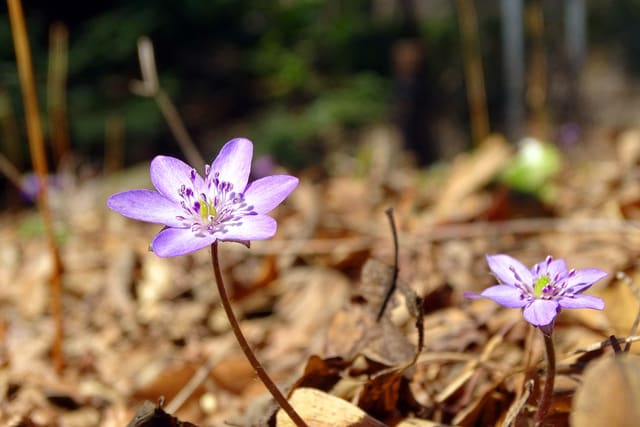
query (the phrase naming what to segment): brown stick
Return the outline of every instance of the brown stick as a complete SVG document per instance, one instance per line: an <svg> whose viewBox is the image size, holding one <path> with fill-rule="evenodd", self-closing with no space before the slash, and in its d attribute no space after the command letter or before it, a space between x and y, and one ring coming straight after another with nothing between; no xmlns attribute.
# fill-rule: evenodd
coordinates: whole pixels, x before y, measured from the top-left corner
<svg viewBox="0 0 640 427"><path fill-rule="evenodd" d="M18 196L18 191L21 187L21 182L22 178L19 171L22 169L23 163L19 145L18 128L16 120L9 95L0 83L0 148L4 155L0 163L4 162L11 171L11 176L7 175L9 179L15 186L16 190L8 193L8 203L10 208L17 208L20 204L20 200ZM0 164L0 173L5 174L7 168Z"/></svg>
<svg viewBox="0 0 640 427"><path fill-rule="evenodd" d="M234 334L241 348L260 379L276 401L298 427L309 427L302 419L266 372L264 368L257 358L243 334L231 306L223 281L219 264L218 251L218 245L216 240L211 246L211 258L216 281L217 288L221 299L222 304Z"/></svg>
<svg viewBox="0 0 640 427"><path fill-rule="evenodd" d="M394 249L394 261L392 275L390 283L385 293L385 296L382 303L376 318L377 323L380 321L384 313L392 295L396 289L399 270L398 264L399 262L399 248L397 228L396 227L392 208L388 208L385 212L389 221L392 234Z"/></svg>
<svg viewBox="0 0 640 427"><path fill-rule="evenodd" d="M477 26L477 16L473 1L469 0L457 0L456 3L460 25L465 78L473 140L474 145L478 145L489 135L490 129L486 98L486 94L481 53L479 39L479 34Z"/></svg>
<svg viewBox="0 0 640 427"><path fill-rule="evenodd" d="M141 37L138 42L139 61L141 67L142 81L133 81L131 87L132 91L141 96L152 97L158 106L180 148L190 164L197 168L202 168L206 163L199 152L194 142L189 135L177 109L169 97L160 85L157 73L153 48L150 38L145 37Z"/></svg>
<svg viewBox="0 0 640 427"><path fill-rule="evenodd" d="M50 42L49 65L47 95L51 134L51 140L55 157L56 165L59 167L64 158L68 156L70 147L67 120L66 85L67 80L68 58L68 31L64 24L58 22L53 24L50 29Z"/></svg>
<svg viewBox="0 0 640 427"><path fill-rule="evenodd" d="M111 114L106 118L105 125L105 138L104 171L106 175L116 172L122 169L123 164L124 152L125 130L123 120L121 116L117 114Z"/></svg>
<svg viewBox="0 0 640 427"><path fill-rule="evenodd" d="M27 132L31 158L40 182L40 187L38 195L38 208L42 217L50 253L54 261L52 275L50 281L50 305L55 327L52 349L53 364L58 374L62 371L64 364L62 349L63 331L62 305L61 296L61 280L63 267L54 232L51 214L47 201L47 168L43 136L37 101L36 90L30 51L23 12L20 0L7 0L10 20L16 54L16 58L25 108Z"/></svg>
<svg viewBox="0 0 640 427"><path fill-rule="evenodd" d="M531 41L531 53L529 59L529 63L526 101L531 113L531 130L535 136L545 140L548 136L549 128L548 124L547 97L548 88L544 38L544 16L541 0L536 0L531 2L527 2L526 13L527 28Z"/></svg>

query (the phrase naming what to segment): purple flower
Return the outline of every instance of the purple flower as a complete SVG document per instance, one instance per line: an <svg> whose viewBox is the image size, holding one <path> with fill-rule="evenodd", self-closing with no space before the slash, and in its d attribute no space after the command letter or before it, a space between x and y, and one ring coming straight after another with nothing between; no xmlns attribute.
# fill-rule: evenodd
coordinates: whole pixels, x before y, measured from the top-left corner
<svg viewBox="0 0 640 427"><path fill-rule="evenodd" d="M479 294L475 293L464 293L466 298L475 299L483 297L491 299L507 308L522 308L525 320L541 329L545 334L550 334L552 329L555 318L562 308L589 308L603 310L605 301L597 297L581 294L594 283L607 275L604 271L596 269L568 270L563 259L554 260L550 255L544 261L534 265L531 270L515 259L507 255L498 255L487 255L487 261L491 270L498 280L500 284L489 287Z"/></svg>
<svg viewBox="0 0 640 427"><path fill-rule="evenodd" d="M276 233L277 222L267 214L284 200L297 186L298 178L286 175L274 175L261 178L248 184L253 148L252 143L248 139L238 138L226 143L211 165L206 165L204 179L190 166L175 157L157 156L151 161L150 172L151 181L157 191L147 190L131 190L112 195L107 202L109 208L127 217L138 220L166 225L152 241L151 248L159 257L170 257L190 253L210 245L218 240L246 242L270 238Z"/></svg>

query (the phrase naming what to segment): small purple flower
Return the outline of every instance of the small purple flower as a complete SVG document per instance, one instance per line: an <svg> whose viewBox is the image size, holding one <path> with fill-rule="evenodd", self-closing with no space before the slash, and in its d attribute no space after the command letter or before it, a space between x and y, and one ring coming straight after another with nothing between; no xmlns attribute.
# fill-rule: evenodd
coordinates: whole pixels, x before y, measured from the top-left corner
<svg viewBox="0 0 640 427"><path fill-rule="evenodd" d="M166 226L152 241L151 248L159 257L179 256L201 249L217 241L230 241L245 242L270 238L276 233L277 222L267 214L284 200L297 186L298 178L287 175L274 175L261 178L248 184L253 148L251 141L238 137L226 143L211 165L206 165L204 179L190 166L175 157L157 156L151 161L150 172L151 181L157 190L131 190L112 195L107 201L107 206L126 217L147 222L162 224Z"/></svg>
<svg viewBox="0 0 640 427"><path fill-rule="evenodd" d="M498 255L487 255L487 261L491 270L498 280L500 284L489 287L479 294L475 293L464 293L466 298L475 299L483 297L491 299L507 308L522 308L525 320L538 327L545 333L550 335L555 318L562 308L589 308L603 310L605 301L597 297L581 294L595 283L607 275L604 271L596 269L568 270L563 259L554 260L550 255L545 261L535 264L531 270L515 259L507 255Z"/></svg>

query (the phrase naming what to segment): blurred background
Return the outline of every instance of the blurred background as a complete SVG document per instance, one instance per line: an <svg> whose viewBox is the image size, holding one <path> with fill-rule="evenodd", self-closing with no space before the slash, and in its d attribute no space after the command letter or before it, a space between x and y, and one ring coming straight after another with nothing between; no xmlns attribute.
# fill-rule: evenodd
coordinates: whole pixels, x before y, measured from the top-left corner
<svg viewBox="0 0 640 427"><path fill-rule="evenodd" d="M569 149L637 124L637 74L640 69L640 0L623 0L616 2L576 0L283 0L266 2L255 0L176 1L131 0L103 2L68 2L24 1L24 5L47 141L50 145L52 169L68 149L87 164L114 169L146 160L159 153L182 155L154 98L132 92L132 81L141 79L137 43L145 35L153 42L160 87L169 95L203 157L211 160L223 142L234 136L247 136L255 142L257 154L269 153L279 163L295 169L315 165L333 150L353 148L366 128L382 125L392 128L417 165L426 166L481 143L491 131L503 133L511 143L530 135ZM23 110L10 26L5 7L0 18L0 152L21 174L31 168L25 136Z"/></svg>

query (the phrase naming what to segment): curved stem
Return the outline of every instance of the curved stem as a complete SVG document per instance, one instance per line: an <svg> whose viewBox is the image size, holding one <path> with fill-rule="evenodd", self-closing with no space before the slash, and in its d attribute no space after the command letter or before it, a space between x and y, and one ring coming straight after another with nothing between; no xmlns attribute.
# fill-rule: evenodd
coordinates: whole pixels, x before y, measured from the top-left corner
<svg viewBox="0 0 640 427"><path fill-rule="evenodd" d="M549 409L554 385L555 373L556 369L555 356L553 341L551 336L543 333L545 346L547 363L546 376L543 392L539 403L535 418L536 427L537 426L541 425L542 421Z"/></svg>
<svg viewBox="0 0 640 427"><path fill-rule="evenodd" d="M234 334L242 350L260 379L276 401L298 427L309 427L302 419L266 372L264 368L257 358L243 334L233 311L232 307L225 289L219 264L218 253L218 245L216 240L211 246L211 258L216 281L217 288L221 299L222 304Z"/></svg>

